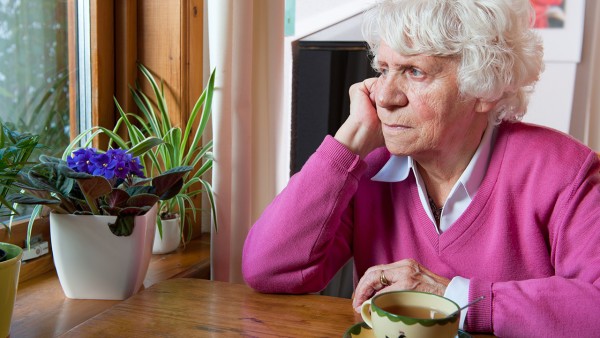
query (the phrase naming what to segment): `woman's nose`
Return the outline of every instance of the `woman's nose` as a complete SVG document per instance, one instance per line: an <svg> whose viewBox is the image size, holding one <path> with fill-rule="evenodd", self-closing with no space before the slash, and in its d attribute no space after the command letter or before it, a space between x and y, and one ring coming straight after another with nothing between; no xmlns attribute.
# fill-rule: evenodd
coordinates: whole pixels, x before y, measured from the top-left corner
<svg viewBox="0 0 600 338"><path fill-rule="evenodd" d="M386 78L380 78L379 81L380 81L377 92L376 97L376 104L381 107L389 110L394 108L405 107L408 103L408 99L398 80L393 77L388 77Z"/></svg>

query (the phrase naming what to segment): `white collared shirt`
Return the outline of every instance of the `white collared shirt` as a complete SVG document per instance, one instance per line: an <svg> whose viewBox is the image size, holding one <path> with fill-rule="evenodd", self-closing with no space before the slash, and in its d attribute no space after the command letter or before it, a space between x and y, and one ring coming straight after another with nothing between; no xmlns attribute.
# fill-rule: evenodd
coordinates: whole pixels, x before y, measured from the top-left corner
<svg viewBox="0 0 600 338"><path fill-rule="evenodd" d="M425 186L414 160L409 156L398 156L392 155L388 161L382 168L371 180L383 182L399 182L405 180L412 169L415 176L419 195L423 207L439 234L448 230L451 226L465 211L476 194L486 173L489 164L489 160L495 137L495 125L490 122L477 149L468 165L451 190L444 204L440 218L439 229L434 219ZM453 300L461 307L468 303L469 280L456 275L451 281L446 290L444 296ZM461 315L460 328L463 328L468 309L464 309Z"/></svg>
<svg viewBox="0 0 600 338"><path fill-rule="evenodd" d="M441 233L447 230L465 211L475 195L480 185L487 170L491 150L494 131L494 124L489 124L477 149L468 165L451 190L443 206L441 215L439 229L436 225L427 195L426 189L415 162L410 156L398 156L392 155L388 161L382 168L371 180L383 182L399 182L405 180L408 176L411 169L415 175L420 199L424 209L438 232Z"/></svg>

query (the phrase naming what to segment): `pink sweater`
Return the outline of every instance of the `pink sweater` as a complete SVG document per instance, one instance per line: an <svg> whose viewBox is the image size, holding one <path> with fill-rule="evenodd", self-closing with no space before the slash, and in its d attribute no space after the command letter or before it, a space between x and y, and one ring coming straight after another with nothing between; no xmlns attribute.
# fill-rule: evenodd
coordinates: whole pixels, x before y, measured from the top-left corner
<svg viewBox="0 0 600 338"><path fill-rule="evenodd" d="M471 279L469 299L484 295L485 299L469 309L465 329L472 332L491 332L500 337L591 337L600 335L600 266L600 164L594 152L566 135L545 128L519 123L505 123L500 126L487 173L478 192L465 212L446 232L438 235L420 203L414 175L401 182L376 182L369 180L391 156L384 148L376 150L363 161L331 137L327 137L300 172L292 177L288 185L266 209L249 233L243 250L243 271L246 282L258 291L273 293L306 293L321 291L342 265L353 255L358 278L370 266L413 258L437 274L450 278L458 275Z"/></svg>

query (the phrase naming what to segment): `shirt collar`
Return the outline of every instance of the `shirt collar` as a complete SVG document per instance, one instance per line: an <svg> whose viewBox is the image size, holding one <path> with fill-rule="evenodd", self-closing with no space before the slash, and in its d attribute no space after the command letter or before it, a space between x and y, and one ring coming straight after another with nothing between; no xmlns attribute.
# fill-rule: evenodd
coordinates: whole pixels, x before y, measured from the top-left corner
<svg viewBox="0 0 600 338"><path fill-rule="evenodd" d="M487 170L490 154L494 136L495 125L491 122L487 128L477 149L467 167L457 182L463 185L472 200L479 187ZM397 182L404 181L408 176L411 169L416 172L416 164L410 156L400 156L392 155L386 163L376 175L370 179L374 181L387 182Z"/></svg>
<svg viewBox="0 0 600 338"><path fill-rule="evenodd" d="M465 170L459 179L465 188L470 198L472 199L478 190L487 171L491 150L495 136L495 131L496 129L494 124L490 123L486 129L479 146Z"/></svg>

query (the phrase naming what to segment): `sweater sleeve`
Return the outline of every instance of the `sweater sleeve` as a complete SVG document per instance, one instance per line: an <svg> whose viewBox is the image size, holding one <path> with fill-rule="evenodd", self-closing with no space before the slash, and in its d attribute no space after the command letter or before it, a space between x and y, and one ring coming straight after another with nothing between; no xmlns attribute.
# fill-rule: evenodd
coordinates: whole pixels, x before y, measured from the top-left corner
<svg viewBox="0 0 600 338"><path fill-rule="evenodd" d="M487 296L484 300L468 310L466 329L473 332L494 332L495 335L505 337L587 337L596 336L600 331L600 322L595 317L600 311L600 179L598 161L594 152L590 154L568 190L561 194L556 203L555 208L559 208L558 216L548 225L551 260L555 271L554 275L544 278L514 281L501 281L491 282L476 278L471 279L468 299L473 299L481 295Z"/></svg>
<svg viewBox="0 0 600 338"><path fill-rule="evenodd" d="M351 213L350 202L357 189L359 179L366 169L366 163L331 136L327 136L321 145L306 163L300 172L293 176L287 186L269 205L251 229L245 241L242 258L242 267L244 279L248 285L260 292L279 293L308 293L322 290L333 276L351 256L352 225L341 221L352 217L343 217L343 213Z"/></svg>

